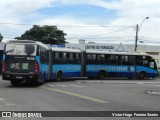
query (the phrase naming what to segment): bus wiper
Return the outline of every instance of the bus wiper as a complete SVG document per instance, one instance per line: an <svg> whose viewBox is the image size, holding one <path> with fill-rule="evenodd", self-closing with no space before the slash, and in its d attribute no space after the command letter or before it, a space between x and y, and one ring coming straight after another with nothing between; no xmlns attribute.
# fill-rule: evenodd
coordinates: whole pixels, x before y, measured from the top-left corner
<svg viewBox="0 0 160 120"><path fill-rule="evenodd" d="M10 52L13 53L15 50L16 49L11 49L7 51L4 53L6 54Z"/></svg>

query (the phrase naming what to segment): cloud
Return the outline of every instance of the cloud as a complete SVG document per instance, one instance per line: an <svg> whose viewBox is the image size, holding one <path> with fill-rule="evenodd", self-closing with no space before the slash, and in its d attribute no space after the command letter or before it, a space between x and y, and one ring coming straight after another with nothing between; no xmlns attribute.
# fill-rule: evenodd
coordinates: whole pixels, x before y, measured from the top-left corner
<svg viewBox="0 0 160 120"><path fill-rule="evenodd" d="M49 25L57 25L59 30L60 29L63 30L66 34L67 32L67 42L76 43L78 43L79 38L80 39L84 39L88 42L92 41L95 42L111 42L111 39L113 36L112 42L113 42L113 38L116 42L116 38L114 38L114 37L119 36L126 36L130 34L133 30L133 28L129 28L121 27L118 28L114 27L107 27L103 26L99 27L99 24L93 24L91 23L89 24L85 22L75 18L66 16L60 16L55 18L50 19L46 19L38 22L38 24L40 24L42 25L47 23ZM127 38L123 38L122 41L127 40L128 40L128 36ZM121 38L117 38L120 41Z"/></svg>
<svg viewBox="0 0 160 120"><path fill-rule="evenodd" d="M33 12L38 9L45 7L50 7L54 4L54 0L12 0L8 1L4 0L1 0L0 3L0 10L3 10L4 14L3 12L4 16L6 13L9 14L13 13L14 15L17 14L21 14L23 15L28 13Z"/></svg>
<svg viewBox="0 0 160 120"><path fill-rule="evenodd" d="M151 17L144 22L139 32L139 36L141 37L160 38L158 31L160 31L160 21L159 23L160 11L159 7L160 5L160 0L79 0L81 1L73 0L17 0L0 0L0 11L2 11L1 16L0 23L5 23L3 22L12 23L17 23L21 24L29 23L34 24L61 25L60 29L64 30L68 35L67 37L70 42L74 41L80 38L86 38L90 40L94 40L93 38L91 39L87 38L86 36L100 35L103 34L105 35L99 36L100 40L101 39L111 39L106 37L126 36L135 36L135 27L131 27L131 28L110 34L106 34L104 33L109 33L124 28L120 28L100 27L61 27L64 26L104 26L102 25L111 26L136 26L136 24L141 24L145 17ZM114 10L116 13L103 15L100 12L97 16L92 16L92 19L87 16L83 17L79 17L73 16L67 14L60 16L51 16L40 13L39 10L47 8L54 8L58 6L66 7L67 6L78 6L86 5L94 7L94 6L106 9L107 10ZM10 24L0 24L0 31L3 34L16 34L16 36L22 34L26 30L33 26L18 26ZM96 18L93 23L93 18L98 16L107 16L105 23ZM116 38L120 41L124 39L126 40L130 38ZM76 10L72 12L76 15ZM114 16L115 17L111 19L110 16ZM131 38L134 42L134 37ZM112 21L108 21L109 18ZM71 40L70 38L76 38Z"/></svg>

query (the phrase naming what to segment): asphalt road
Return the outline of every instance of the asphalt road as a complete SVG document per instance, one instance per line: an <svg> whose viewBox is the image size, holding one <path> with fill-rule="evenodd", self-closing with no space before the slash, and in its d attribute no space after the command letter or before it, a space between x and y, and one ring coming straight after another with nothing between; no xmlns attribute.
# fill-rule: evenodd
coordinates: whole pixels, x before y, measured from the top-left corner
<svg viewBox="0 0 160 120"><path fill-rule="evenodd" d="M65 80L61 82L48 82L41 86L27 84L23 84L17 87L11 86L10 81L3 81L0 77L0 111L160 111L160 79L144 80L135 80L119 79L121 80L116 79L104 80L71 79ZM75 117L68 118L62 117L62 118L56 118L60 120L63 118L68 120L72 119L75 120L75 119L82 120L80 119L89 120L97 120L97 117L86 117L88 118L79 117L73 118ZM109 119L127 120L128 119L135 119L137 118L119 117L109 117ZM157 118L149 118L141 117L141 119L159 119ZM102 117L98 119L106 119L108 118ZM1 119L9 120L7 118L0 118ZM54 119L52 118L45 118L46 119ZM13 119L18 119L17 117ZM44 118L39 118L43 120Z"/></svg>

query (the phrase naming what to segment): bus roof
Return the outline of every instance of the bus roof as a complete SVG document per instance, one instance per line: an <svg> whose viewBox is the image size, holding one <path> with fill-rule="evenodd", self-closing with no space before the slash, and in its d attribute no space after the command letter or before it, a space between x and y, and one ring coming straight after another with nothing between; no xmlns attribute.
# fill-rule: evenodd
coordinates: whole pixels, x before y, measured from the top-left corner
<svg viewBox="0 0 160 120"><path fill-rule="evenodd" d="M116 52L102 51L97 51L91 50L93 51L89 50L86 50L86 53L90 53L101 54L109 54L122 55L141 55L139 56L143 55L148 56L152 56L148 54L147 53L137 52Z"/></svg>
<svg viewBox="0 0 160 120"><path fill-rule="evenodd" d="M52 48L51 47L52 51L56 51L67 52L76 52L80 53L82 51L78 49L63 48L58 48L54 47L56 48Z"/></svg>
<svg viewBox="0 0 160 120"><path fill-rule="evenodd" d="M11 43L16 44L14 43L21 44L31 44L29 43L41 46L47 49L48 49L50 48L46 45L38 41L28 40L10 40L9 42L8 40L6 44L13 44Z"/></svg>

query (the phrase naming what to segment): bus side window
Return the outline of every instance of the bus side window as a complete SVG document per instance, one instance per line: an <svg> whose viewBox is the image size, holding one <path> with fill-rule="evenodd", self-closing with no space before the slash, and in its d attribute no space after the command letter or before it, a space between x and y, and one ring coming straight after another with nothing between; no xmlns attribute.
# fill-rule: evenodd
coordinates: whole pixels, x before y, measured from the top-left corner
<svg viewBox="0 0 160 120"><path fill-rule="evenodd" d="M120 65L121 64L120 60L120 56L118 55L116 55L115 58L115 64Z"/></svg>
<svg viewBox="0 0 160 120"><path fill-rule="evenodd" d="M106 55L102 54L100 56L100 61L102 61L101 64L105 64L105 56Z"/></svg>
<svg viewBox="0 0 160 120"><path fill-rule="evenodd" d="M69 56L68 60L70 64L74 64L75 63L73 57L73 53L67 53L69 54L68 58Z"/></svg>
<svg viewBox="0 0 160 120"><path fill-rule="evenodd" d="M148 60L143 60L143 65L147 67L148 65Z"/></svg>
<svg viewBox="0 0 160 120"><path fill-rule="evenodd" d="M155 67L154 62L150 62L149 67L154 69Z"/></svg>
<svg viewBox="0 0 160 120"><path fill-rule="evenodd" d="M65 53L62 53L62 58L65 59L66 59L67 55L66 57L67 53L63 52Z"/></svg>
<svg viewBox="0 0 160 120"><path fill-rule="evenodd" d="M70 54L69 57L70 55L69 59L73 60L73 53L68 53Z"/></svg>
<svg viewBox="0 0 160 120"><path fill-rule="evenodd" d="M134 61L136 61L136 65L142 65L142 57L140 56L136 56L136 60Z"/></svg>
<svg viewBox="0 0 160 120"><path fill-rule="evenodd" d="M76 53L76 62L78 65L81 61L80 60L80 54L78 53Z"/></svg>
<svg viewBox="0 0 160 120"><path fill-rule="evenodd" d="M49 62L49 58L48 60L49 56L49 51L45 49L44 59L44 63L48 64Z"/></svg>
<svg viewBox="0 0 160 120"><path fill-rule="evenodd" d="M111 56L112 55L107 55L106 53L105 57L106 61L106 64L111 64L112 63Z"/></svg>
<svg viewBox="0 0 160 120"><path fill-rule="evenodd" d="M45 53L44 48L40 47L39 51L40 53L40 59L41 63L44 63L44 53L45 55L44 51Z"/></svg>
<svg viewBox="0 0 160 120"><path fill-rule="evenodd" d="M92 62L93 55L91 54L87 54L87 63L89 64L93 63Z"/></svg>
<svg viewBox="0 0 160 120"><path fill-rule="evenodd" d="M124 65L128 65L128 56L121 56L122 64Z"/></svg>
<svg viewBox="0 0 160 120"><path fill-rule="evenodd" d="M53 63L56 64L60 63L61 62L59 56L59 52L52 52L54 53L53 56Z"/></svg>

